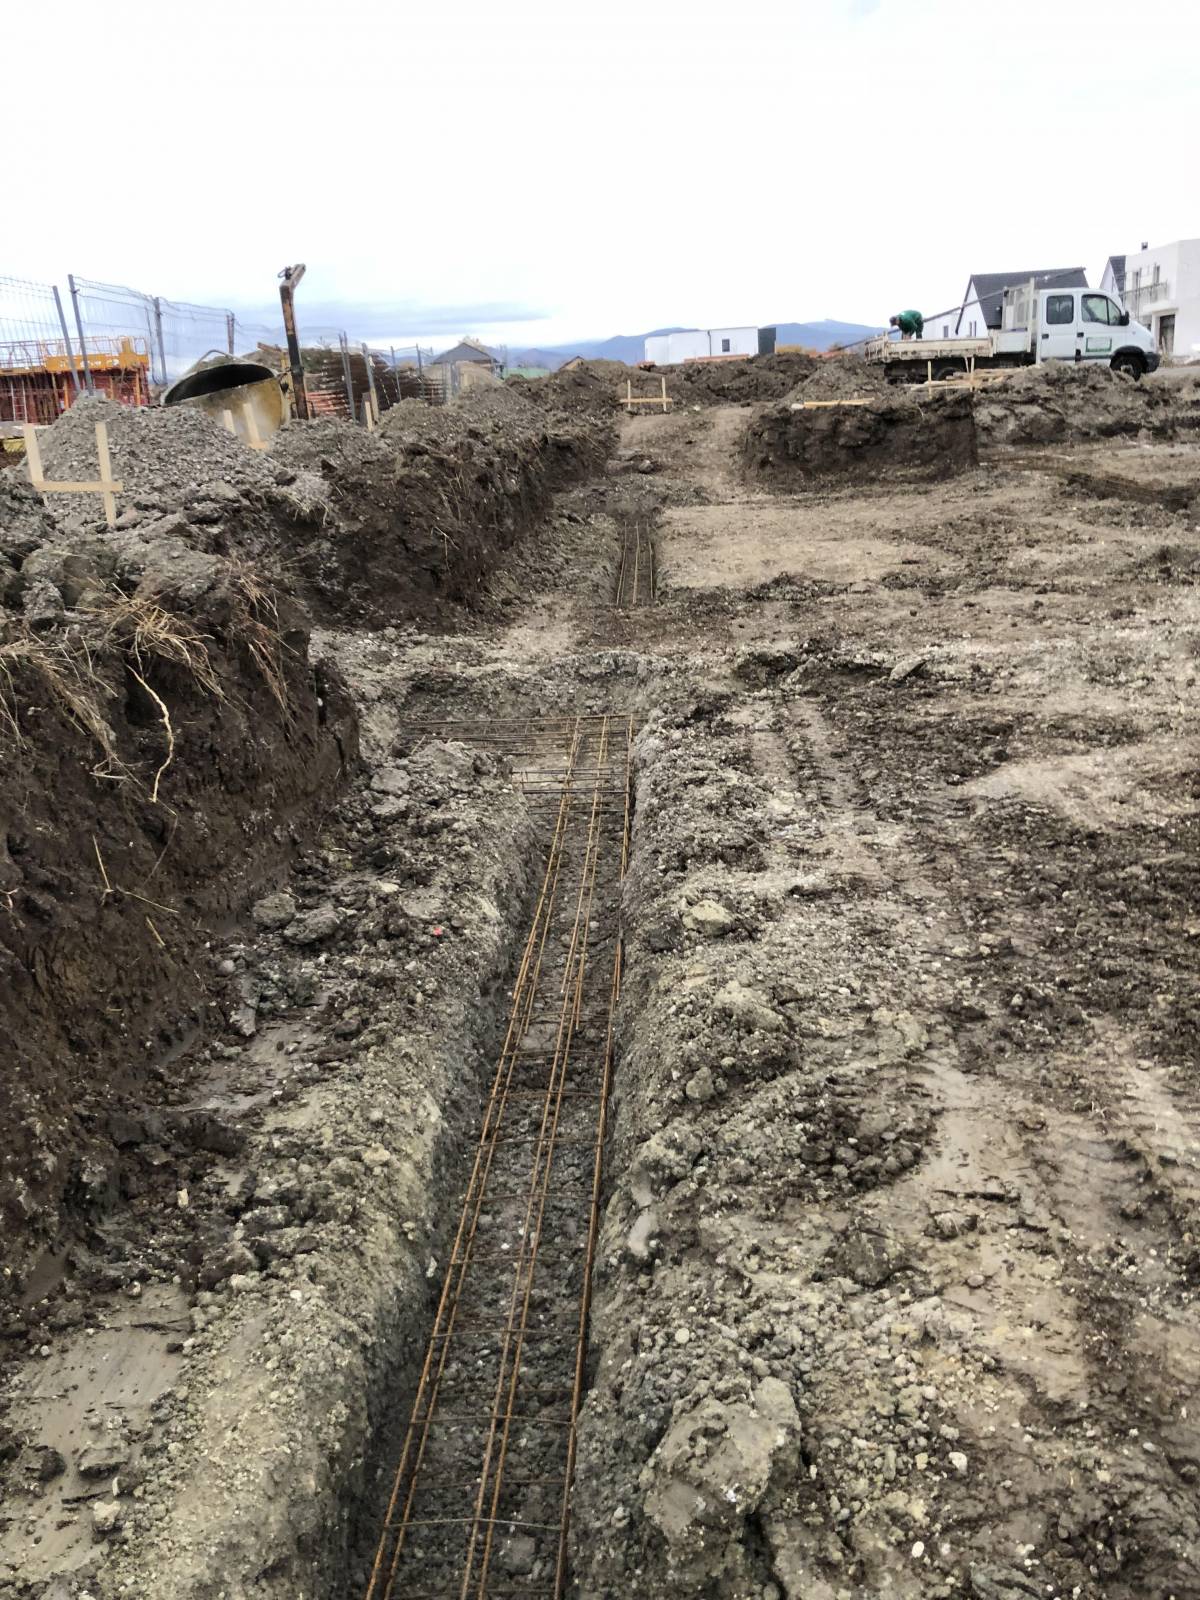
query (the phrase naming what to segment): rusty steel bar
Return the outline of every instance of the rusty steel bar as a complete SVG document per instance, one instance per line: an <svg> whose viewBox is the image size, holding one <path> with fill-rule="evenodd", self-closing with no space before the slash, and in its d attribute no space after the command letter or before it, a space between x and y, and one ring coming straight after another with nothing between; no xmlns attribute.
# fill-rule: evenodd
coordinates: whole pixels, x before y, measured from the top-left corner
<svg viewBox="0 0 1200 1600"><path fill-rule="evenodd" d="M629 766L632 722L625 716L623 736L614 741L615 717L599 714L510 724L527 743L526 754L546 760L548 740L565 746L559 766L530 767L528 776L557 777L558 804L548 842L544 873L511 996L508 1022L467 1186L365 1600L434 1593L474 1600L514 1593L564 1596L577 1413L581 1401L603 1145L622 944L618 919L592 927L599 886L617 893L627 864L631 797ZM489 1581L497 1530L523 1527L556 1535L555 1586L512 1588ZM547 1478L528 1473L539 1427L565 1435L566 1473ZM463 1528L466 1548L414 1543L409 1584L395 1588L410 1529ZM525 1516L505 1492L534 1485L562 1495L557 1520L539 1521L536 1495ZM568 1248L546 1228L566 1200L586 1222L586 1238ZM606 1002L583 1009L599 982L587 982L598 940L613 947L613 977L605 983ZM550 1263L560 1285L565 1266L577 1304L537 1309L547 1297L538 1270ZM503 726L441 721L423 727L485 745ZM488 1228L515 1228L511 1248L476 1242L485 1210ZM526 1377L522 1355L533 1339L552 1366ZM452 1461L458 1428L474 1429L483 1436L460 1461ZM419 1560L436 1562L438 1588L415 1590ZM466 1370L490 1384L492 1399L475 1407ZM586 1180L564 1152L591 1151ZM455 1337L469 1342L470 1358L448 1361ZM514 1077L523 1064L545 1080L531 1087ZM553 1041L531 1046L528 1031L553 1028ZM513 1130L504 1123L510 1102L526 1105ZM469 1509L459 1516L447 1495L470 1493ZM530 1401L566 1411L565 1415L528 1414ZM583 1040L580 1029L603 1028L604 1043ZM601 860L617 854L621 867L601 873ZM445 1471L455 1466L466 1481L447 1485ZM563 1345L561 1378L555 1378L555 1346ZM574 892L562 905L569 860ZM489 1316L500 1282L505 1285L495 1319ZM583 1090L572 1081L583 1070L593 1082ZM518 1208L511 1217L497 1209L507 1202ZM551 982L557 1006L545 1007ZM623 810L606 802L619 795ZM481 1341L494 1339L492 1356Z"/></svg>
<svg viewBox="0 0 1200 1600"><path fill-rule="evenodd" d="M564 1480L555 1586L556 1598L566 1593L570 1515L577 1447L577 1422L583 1396L593 1271L600 1224L604 1148L607 1135L607 1109L613 1066L615 1020L621 985L623 957L623 936L618 932L613 957L610 1009L595 1139L592 1188L571 1406L571 1423ZM626 724L625 786L626 802L623 822L619 882L623 884L628 866L632 809L632 718Z"/></svg>
<svg viewBox="0 0 1200 1600"><path fill-rule="evenodd" d="M485 1448L483 1477L476 1507L476 1522L469 1541L460 1600L467 1600L472 1591L481 1600L486 1596L488 1575L511 1432L511 1418L500 1419L501 1407L510 1414L516 1402L524 1341L529 1335L528 1321L534 1274L550 1184L562 1103L561 1096L578 1007L578 992L574 976L585 968L590 920L582 914L586 896L589 907L594 888L599 852L599 800L594 797L588 824L580 886L561 991L563 1002L556 1043L561 1052L561 1066L556 1087L543 1110L541 1138L535 1150L530 1194L521 1239L522 1256L528 1244L529 1255L523 1295L518 1302L521 1272L515 1273L512 1299L487 1444ZM483 1517L484 1493L498 1431L499 1439L490 1517ZM480 1528L486 1525L477 1586L471 1579ZM597 773L607 756L608 722L601 725Z"/></svg>
<svg viewBox="0 0 1200 1600"><path fill-rule="evenodd" d="M392 1525L405 1477L410 1478L383 1595L390 1600L405 1539L405 1524L411 1513L426 1447L429 1425L445 1369L450 1340L439 1337L444 1325L452 1330L494 1155L494 1138L500 1123L515 1064L515 1047L527 1028L535 997L557 892L572 794L570 776L579 754L581 732L577 723L571 735L558 818L550 843L544 876L514 987L507 1031L500 1055L451 1258L458 1268L447 1272L384 1525ZM386 1549L386 1530L377 1552L365 1600L373 1600L382 1576ZM424 1402L428 1402L428 1414L418 1443L417 1427Z"/></svg>

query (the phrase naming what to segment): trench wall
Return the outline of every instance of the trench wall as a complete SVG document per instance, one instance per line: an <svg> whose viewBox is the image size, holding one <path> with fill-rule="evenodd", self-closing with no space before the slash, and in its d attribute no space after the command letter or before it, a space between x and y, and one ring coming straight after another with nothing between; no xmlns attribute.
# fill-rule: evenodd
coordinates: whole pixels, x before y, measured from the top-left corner
<svg viewBox="0 0 1200 1600"><path fill-rule="evenodd" d="M65 1215L86 1218L122 1200L117 1096L143 1090L162 1059L206 1019L211 968L205 942L280 874L297 844L335 795L343 771L356 755L355 717L339 681L309 661L307 622L285 598L246 588L220 562L210 561L204 589L185 598L162 587L135 605L113 596L72 629L11 624L0 648L0 973L0 1009L10 1043L0 1067L0 1216L9 1245L6 1263L19 1271L53 1240Z"/></svg>

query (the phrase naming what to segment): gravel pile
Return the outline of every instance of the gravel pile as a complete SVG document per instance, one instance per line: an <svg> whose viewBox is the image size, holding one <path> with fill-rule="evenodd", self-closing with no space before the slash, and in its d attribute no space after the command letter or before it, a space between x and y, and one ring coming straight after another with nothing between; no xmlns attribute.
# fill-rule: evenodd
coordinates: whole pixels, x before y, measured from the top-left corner
<svg viewBox="0 0 1200 1600"><path fill-rule="evenodd" d="M267 496L295 480L268 452L252 451L202 411L186 408L133 408L100 399L79 401L40 437L43 462L48 479L93 480L98 474L94 423L102 420L107 426L113 475L124 485L118 507L147 500L164 507L179 504L214 484L223 484L248 497ZM51 510L57 515L79 509L77 501L51 497ZM306 487L317 492L315 480Z"/></svg>

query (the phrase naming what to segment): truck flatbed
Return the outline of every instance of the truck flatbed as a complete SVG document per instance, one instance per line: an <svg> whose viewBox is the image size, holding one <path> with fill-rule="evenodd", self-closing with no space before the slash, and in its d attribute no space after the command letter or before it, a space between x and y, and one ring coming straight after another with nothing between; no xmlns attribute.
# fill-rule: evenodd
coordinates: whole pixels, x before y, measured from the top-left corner
<svg viewBox="0 0 1200 1600"><path fill-rule="evenodd" d="M871 361L932 361L957 360L965 364L973 358L978 359L990 357L994 352L992 341L987 338L947 339L891 339L881 336L865 344L865 357Z"/></svg>

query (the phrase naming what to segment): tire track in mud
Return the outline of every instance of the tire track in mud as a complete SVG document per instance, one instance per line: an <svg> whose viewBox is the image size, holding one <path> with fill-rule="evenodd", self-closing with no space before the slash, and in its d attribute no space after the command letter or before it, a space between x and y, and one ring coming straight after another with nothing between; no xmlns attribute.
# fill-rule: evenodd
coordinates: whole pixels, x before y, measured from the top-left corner
<svg viewBox="0 0 1200 1600"><path fill-rule="evenodd" d="M1026 1433L1046 1439L1039 1456L997 1486L1033 1509L1043 1497L1058 1498L1072 1481L1071 1445L1086 1450L1097 1437L1138 1439L1148 1424L1160 1439L1143 1447L1194 1473L1197 1437L1186 1421L1200 1366L1181 1352L1192 1296L1188 1287L1200 1190L1196 1183L1197 1120L1162 1076L1106 1018L1094 1015L1086 1064L1092 1104L1071 1114L1057 1106L1032 1058L1017 1071L965 1072L942 1052L925 1058L937 1131L924 1160L883 1198L876 1215L929 1264L962 1256L961 1240L972 1245L961 1289L942 1294L946 1305L970 1318L962 1331L990 1352L984 1371L958 1389L962 1405L990 1387L994 1412L1008 1374L1008 1399ZM785 720L803 725L804 737L787 739L788 754L819 774L824 796L853 811L857 853L873 859L904 898L933 905L946 897L933 883L964 882L982 870L973 841L960 839L952 810L914 795L910 825L883 824L883 849L870 838L878 828L851 775L862 753L847 747L847 772L832 752L829 728L812 701L780 708ZM1059 1539L1088 1557L1093 1578L1134 1563L1186 1592L1179 1556L1198 1530L1194 1510L1172 1495L1184 1537L1132 1512L1098 1517L1096 1504L1068 1494L1058 1522ZM955 1005L968 1032L977 1033L975 1059L986 1053L989 1024L980 1018L976 992ZM948 957L967 957L974 930L954 913L943 943ZM1160 1465L1150 1476L1170 1495L1176 1471ZM932 876L913 876L905 868L915 858L928 862ZM1096 1467L1106 1484L1121 1477L1111 1464ZM1009 1242L1032 1240L1032 1253Z"/></svg>

